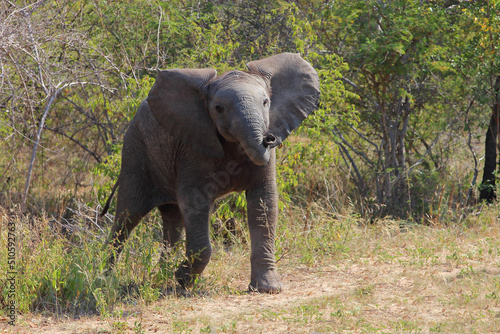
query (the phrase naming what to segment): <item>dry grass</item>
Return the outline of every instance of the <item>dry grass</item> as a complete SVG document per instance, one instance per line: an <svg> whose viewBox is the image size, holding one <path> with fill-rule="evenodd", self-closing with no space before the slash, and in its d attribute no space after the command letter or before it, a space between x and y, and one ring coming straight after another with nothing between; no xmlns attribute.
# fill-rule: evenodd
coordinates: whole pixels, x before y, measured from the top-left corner
<svg viewBox="0 0 500 334"><path fill-rule="evenodd" d="M482 207L456 226L433 226L409 225L401 221L383 220L374 225L364 225L349 215L333 218L316 213L308 231L300 219L291 222L289 213L282 215L277 241L279 266L285 290L277 295L247 293L249 277L249 257L247 243L238 243L227 249L219 239L215 240L215 254L203 278L195 289L187 294L175 294L167 286L166 295L147 299L148 294L142 293L137 297L119 300L102 315L55 313L47 310L19 315L16 327L6 326L2 329L8 333L125 333L171 332L298 333L308 332L334 333L389 333L410 332L495 333L500 327L500 230L497 212L499 207Z"/></svg>

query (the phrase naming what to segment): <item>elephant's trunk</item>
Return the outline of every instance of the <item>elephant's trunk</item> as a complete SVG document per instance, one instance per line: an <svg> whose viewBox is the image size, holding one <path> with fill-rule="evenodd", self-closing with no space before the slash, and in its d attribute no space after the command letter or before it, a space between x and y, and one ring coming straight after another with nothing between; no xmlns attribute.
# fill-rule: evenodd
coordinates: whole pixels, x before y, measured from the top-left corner
<svg viewBox="0 0 500 334"><path fill-rule="evenodd" d="M254 112L251 117L246 117L241 122L237 122L237 130L233 132L241 145L245 153L250 159L254 163L257 165L264 165L268 163L270 158L270 149L274 147L274 136L266 133L267 128L263 119L256 119Z"/></svg>

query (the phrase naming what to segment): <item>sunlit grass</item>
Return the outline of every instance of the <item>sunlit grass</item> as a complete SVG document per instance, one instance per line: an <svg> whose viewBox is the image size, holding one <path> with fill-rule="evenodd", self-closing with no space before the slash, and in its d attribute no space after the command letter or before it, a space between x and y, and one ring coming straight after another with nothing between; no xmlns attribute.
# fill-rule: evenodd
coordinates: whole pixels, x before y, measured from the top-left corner
<svg viewBox="0 0 500 334"><path fill-rule="evenodd" d="M150 326L154 314L164 319L163 329L172 332L209 332L274 331L301 332L305 327L308 331L399 332L435 331L440 332L493 332L500 324L500 227L498 223L498 205L479 207L455 225L428 226L387 219L370 224L352 213L332 214L318 206L305 218L300 208L289 207L280 214L276 240L278 267L284 281L285 291L277 296L249 294L247 288L250 276L250 255L246 222L241 218L236 218L231 233L221 233L221 226L214 227L212 236L213 256L204 274L189 291L181 291L172 273L183 259L183 244L169 251L165 262L159 262L162 249L161 221L157 213L152 213L142 222L129 239L115 269L107 273L105 245L112 217L97 222L92 209L80 204L75 215L63 224L46 216L9 215L2 211L1 271L6 268L5 224L9 221L15 220L19 240L18 255L17 307L19 314L18 327L34 316L50 314L59 321L87 316L104 320L106 330L115 333L144 330L145 326ZM7 300L3 289L2 299Z"/></svg>

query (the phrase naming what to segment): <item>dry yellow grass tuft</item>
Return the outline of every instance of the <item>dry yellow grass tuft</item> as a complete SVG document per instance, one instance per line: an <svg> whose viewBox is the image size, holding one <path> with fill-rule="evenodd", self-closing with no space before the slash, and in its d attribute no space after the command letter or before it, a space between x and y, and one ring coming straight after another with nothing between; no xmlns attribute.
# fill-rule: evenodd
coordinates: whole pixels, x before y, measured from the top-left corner
<svg viewBox="0 0 500 334"><path fill-rule="evenodd" d="M19 316L17 327L5 327L5 332L18 333L133 333L166 332L302 333L414 332L495 333L500 327L500 231L495 207L482 207L483 212L472 215L459 225L453 226L430 227L389 220L366 226L348 216L333 220L317 215L309 230L304 231L302 222L286 223L284 217L278 234L279 266L285 290L277 295L247 293L249 272L247 244L237 244L228 249L217 240L214 257L198 287L188 294L176 295L172 293L153 302L147 302L142 298L117 304L106 316L46 316L42 313Z"/></svg>

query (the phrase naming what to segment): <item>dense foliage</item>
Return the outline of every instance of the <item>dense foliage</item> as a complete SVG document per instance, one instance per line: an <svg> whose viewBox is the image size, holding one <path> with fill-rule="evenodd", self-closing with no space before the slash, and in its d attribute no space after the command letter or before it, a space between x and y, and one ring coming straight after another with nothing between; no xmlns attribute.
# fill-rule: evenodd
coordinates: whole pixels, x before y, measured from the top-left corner
<svg viewBox="0 0 500 334"><path fill-rule="evenodd" d="M2 24L0 52L2 66L1 107L2 158L0 162L3 205L26 203L28 210L65 210L55 203L73 198L102 201L118 171L121 139L129 121L154 81L156 69L179 67L213 67L222 72L230 68L244 68L245 62L281 52L299 52L318 69L322 82L322 99L320 109L297 133L301 139L287 144L281 155L282 190L287 200L297 201L311 190L345 173L352 183L343 183L338 191L360 205L355 210L359 212L421 217L433 209L425 200L443 183L458 184L463 193L456 192L453 200L463 206L474 194L470 190L477 177L477 154L471 142L485 131L494 96L494 80L499 71L499 5L488 1L277 1L149 1L145 0L113 1L71 1L5 2L1 5ZM463 147L468 137L471 150L468 157L474 166L459 176L449 167L456 145ZM316 168L323 179L308 180L297 190L302 173L308 168ZM63 190L54 198L43 193L53 187ZM98 197L88 198L88 186L97 188ZM306 145L310 140L318 145Z"/></svg>

